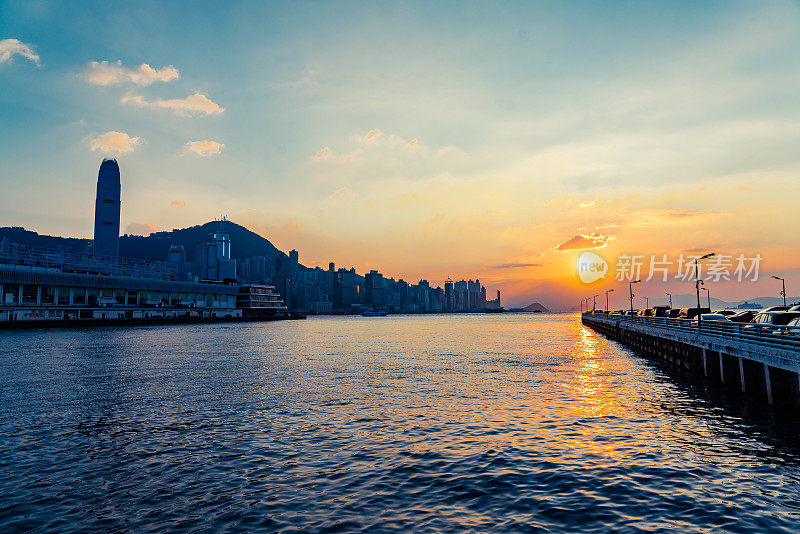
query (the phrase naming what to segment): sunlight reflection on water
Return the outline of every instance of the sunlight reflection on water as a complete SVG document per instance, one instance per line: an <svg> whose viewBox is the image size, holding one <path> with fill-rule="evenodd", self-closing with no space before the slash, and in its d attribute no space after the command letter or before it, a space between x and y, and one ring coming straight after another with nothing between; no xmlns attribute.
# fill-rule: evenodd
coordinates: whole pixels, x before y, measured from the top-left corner
<svg viewBox="0 0 800 534"><path fill-rule="evenodd" d="M494 315L313 318L302 322L0 333L0 354L5 376L0 392L0 480L0 530L130 530L159 532L167 524L177 530L326 530L557 531L748 530L793 532L799 518L792 504L800 488L800 455L794 418L668 373L582 326L575 315Z"/></svg>

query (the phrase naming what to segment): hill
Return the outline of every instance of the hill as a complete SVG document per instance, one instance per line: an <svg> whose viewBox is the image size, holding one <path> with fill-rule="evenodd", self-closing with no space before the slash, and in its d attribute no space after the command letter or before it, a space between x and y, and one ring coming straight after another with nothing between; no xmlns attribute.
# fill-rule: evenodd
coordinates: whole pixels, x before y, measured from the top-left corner
<svg viewBox="0 0 800 534"><path fill-rule="evenodd" d="M214 221L188 228L153 233L148 236L136 236L126 235L120 237L120 256L155 261L162 261L166 259L167 253L171 245L181 245L185 248L189 261L194 260L196 250L198 245L209 240L216 231L223 231L230 235L231 243L231 257L236 259L257 256L266 256L275 258L286 254L279 250L268 240L242 226L229 221ZM82 252L90 252L91 240L42 235L19 227L2 227L0 231L0 239L5 238L13 242L33 247L67 250Z"/></svg>
<svg viewBox="0 0 800 534"><path fill-rule="evenodd" d="M31 247L43 248L70 251L85 252L89 252L91 248L91 240L87 239L71 238L66 238L53 236L41 235L35 232L29 231L21 227L0 227L0 239L6 238L11 242Z"/></svg>
<svg viewBox="0 0 800 534"><path fill-rule="evenodd" d="M541 304L537 302L535 302L523 308L523 311L528 312L532 312L551 313L551 310L550 310Z"/></svg>
<svg viewBox="0 0 800 534"><path fill-rule="evenodd" d="M124 236L120 238L120 256L154 260L164 260L171 245L181 245L185 248L189 261L194 260L196 249L201 243L209 241L212 235L219 230L229 234L231 241L231 258L238 259L259 256L268 256L274 258L285 254L279 250L268 240L242 226L229 221L216 221L183 229L177 229L167 232L155 232L146 237L140 236Z"/></svg>

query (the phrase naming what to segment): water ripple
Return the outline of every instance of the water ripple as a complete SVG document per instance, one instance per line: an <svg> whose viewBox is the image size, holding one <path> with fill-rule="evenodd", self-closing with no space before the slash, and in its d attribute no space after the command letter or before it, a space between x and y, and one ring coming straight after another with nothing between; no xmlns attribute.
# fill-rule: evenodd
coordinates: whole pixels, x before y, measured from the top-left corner
<svg viewBox="0 0 800 534"><path fill-rule="evenodd" d="M651 532L666 531L795 532L800 521L800 436L796 414L761 406L719 387L660 367L583 328L574 317L506 315L312 319L304 322L57 331L3 332L0 336L0 430L0 531L282 532L427 531L456 532Z"/></svg>

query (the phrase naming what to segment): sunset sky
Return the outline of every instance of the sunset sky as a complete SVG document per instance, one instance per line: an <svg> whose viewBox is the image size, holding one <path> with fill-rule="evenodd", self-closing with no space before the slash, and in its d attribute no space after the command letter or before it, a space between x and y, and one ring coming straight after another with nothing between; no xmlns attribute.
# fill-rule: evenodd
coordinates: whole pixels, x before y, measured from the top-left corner
<svg viewBox="0 0 800 534"><path fill-rule="evenodd" d="M0 2L0 223L54 235L91 237L97 171L103 156L117 157L122 171L122 230L140 234L189 226L224 216L261 234L282 250L297 249L304 265L373 268L410 281L479 276L491 294L500 288L508 306L538 301L558 309L576 307L578 299L615 287L619 308L627 287L608 278L589 287L577 281L575 263L579 251L592 249L613 264L617 255L761 254L759 282L708 284L714 296L731 300L778 294L772 274L785 275L790 295L800 294L800 13L798 2L529 3L411 2L262 3L57 2ZM691 293L693 283L648 284L639 294Z"/></svg>

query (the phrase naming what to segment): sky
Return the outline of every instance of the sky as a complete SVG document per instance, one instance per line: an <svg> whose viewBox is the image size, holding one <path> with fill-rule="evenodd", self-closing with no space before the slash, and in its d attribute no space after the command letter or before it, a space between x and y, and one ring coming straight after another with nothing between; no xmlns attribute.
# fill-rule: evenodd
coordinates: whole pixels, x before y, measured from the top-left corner
<svg viewBox="0 0 800 534"><path fill-rule="evenodd" d="M122 232L140 234L198 224L224 216L261 234L283 250L298 249L302 264L373 269L409 281L479 278L491 294L500 288L507 306L538 301L554 309L576 308L579 300L615 288L613 306L621 307L630 287L620 273L621 257L685 259L712 251L735 267L735 258L760 258L758 280L705 280L714 296L729 300L779 294L773 274L786 278L788 293L800 295L800 4L796 2L193 2L64 3L30 0L0 5L0 226L21 226L45 234L91 238L97 170L103 157L117 157L122 171ZM673 262L668 281L644 280L635 296L692 293L695 283L675 279ZM607 276L589 285L580 281L575 264L586 249L608 262Z"/></svg>

